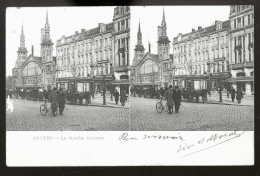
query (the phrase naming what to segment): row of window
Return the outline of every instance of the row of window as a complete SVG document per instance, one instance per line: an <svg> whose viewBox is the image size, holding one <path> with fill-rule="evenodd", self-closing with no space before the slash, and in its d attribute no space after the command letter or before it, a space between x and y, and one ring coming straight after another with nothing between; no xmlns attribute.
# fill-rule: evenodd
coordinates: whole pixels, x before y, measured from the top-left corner
<svg viewBox="0 0 260 176"><path fill-rule="evenodd" d="M249 62L253 60L253 49L254 37L254 32L250 33L246 34L248 35L241 35L234 37L234 41L235 45L234 51L235 63L241 63L248 59ZM248 46L245 45L246 41L247 39L248 45ZM246 55L246 53L248 53L248 58Z"/></svg>
<svg viewBox="0 0 260 176"><path fill-rule="evenodd" d="M118 53L115 58L115 62L114 65L117 66L128 66L129 64L129 54L128 52L126 56L125 53Z"/></svg>
<svg viewBox="0 0 260 176"><path fill-rule="evenodd" d="M69 46L59 49L57 49L57 56L68 55L70 54L70 50L71 50L71 54L73 54L73 56L76 52L77 49L78 53L83 52L86 50L87 51L91 51L92 49L92 42L87 42L89 43L75 45L75 46L73 45ZM108 38L97 40L95 40L94 47L95 45L95 49L99 49L104 47L112 46L112 37L106 37Z"/></svg>
<svg viewBox="0 0 260 176"><path fill-rule="evenodd" d="M75 77L76 76L88 76L93 74L93 69L89 67L84 68L83 66L82 68L80 68L76 69ZM94 73L94 75L105 75L109 74L109 65L105 65L104 67L99 67L95 68ZM73 77L73 74L68 70L64 70L59 72L58 77Z"/></svg>
<svg viewBox="0 0 260 176"><path fill-rule="evenodd" d="M207 50L206 52L202 52L194 53L194 57L191 56L191 54L187 55L189 57L186 57L182 55L178 56L174 56L174 63L177 64L181 64L188 63L186 62L190 59L188 58L192 59L191 62L197 62L210 60L209 52ZM216 50L211 52L212 54L212 59L227 57L229 57L229 48L221 48L220 50ZM226 53L225 51L226 49Z"/></svg>
<svg viewBox="0 0 260 176"><path fill-rule="evenodd" d="M219 37L211 38L212 47L213 46L219 46L220 43L220 45L227 44L228 44L229 40L229 36L227 35L222 35L221 37L220 35L220 40L219 42ZM174 54L183 53L185 53L187 49L190 52L192 48L192 44L190 44L185 46L186 45L179 46L174 47ZM199 42L194 42L194 50L198 50L203 49L207 47L207 43L211 42L207 39L206 39Z"/></svg>
<svg viewBox="0 0 260 176"><path fill-rule="evenodd" d="M233 20L232 24L231 22L232 29L235 29L243 27L249 25L253 24L254 16L252 12L251 14L241 17L238 18Z"/></svg>
<svg viewBox="0 0 260 176"><path fill-rule="evenodd" d="M123 6L121 7L116 7L114 10L114 16L122 15L130 11L130 7L128 6L124 6L126 7Z"/></svg>
<svg viewBox="0 0 260 176"><path fill-rule="evenodd" d="M112 50L105 50L104 54L105 54L103 57L103 53L104 52L100 51L95 52L95 58L94 62L98 61L107 60L111 60L112 58ZM75 62L76 64L80 64L93 63L93 60L92 53L86 53L88 54L78 55L80 56L76 57ZM58 64L60 67L63 66L68 66L70 61L71 63L69 56L68 58L64 58L58 59Z"/></svg>
<svg viewBox="0 0 260 176"><path fill-rule="evenodd" d="M115 24L115 28L116 32L128 29L129 27L129 19L127 18L128 19L124 19L120 21Z"/></svg>
<svg viewBox="0 0 260 176"><path fill-rule="evenodd" d="M121 48L125 48L126 51L130 50L129 49L129 39L127 38L121 38L116 41L117 45L117 50L119 50Z"/></svg>

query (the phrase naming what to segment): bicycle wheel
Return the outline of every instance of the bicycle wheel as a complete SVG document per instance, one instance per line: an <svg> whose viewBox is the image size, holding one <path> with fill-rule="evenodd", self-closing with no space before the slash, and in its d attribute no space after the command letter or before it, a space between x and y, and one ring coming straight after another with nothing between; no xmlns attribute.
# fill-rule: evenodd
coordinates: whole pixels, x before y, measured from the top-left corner
<svg viewBox="0 0 260 176"><path fill-rule="evenodd" d="M156 110L159 114L162 113L163 109L163 104L162 106L161 102L157 102L156 106Z"/></svg>
<svg viewBox="0 0 260 176"><path fill-rule="evenodd" d="M41 105L40 108L40 112L42 116L45 116L46 115L48 110L47 109L45 105Z"/></svg>

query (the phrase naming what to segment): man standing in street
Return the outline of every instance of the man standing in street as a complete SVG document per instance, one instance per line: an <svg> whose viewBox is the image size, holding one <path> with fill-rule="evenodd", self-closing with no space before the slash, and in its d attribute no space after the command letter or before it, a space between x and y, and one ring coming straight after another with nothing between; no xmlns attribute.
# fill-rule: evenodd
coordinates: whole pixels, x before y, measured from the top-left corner
<svg viewBox="0 0 260 176"><path fill-rule="evenodd" d="M240 88L238 88L237 91L236 100L237 98L238 104L240 104L243 97L243 94Z"/></svg>
<svg viewBox="0 0 260 176"><path fill-rule="evenodd" d="M234 102L235 96L235 89L233 87L231 91L231 96L232 102Z"/></svg>
<svg viewBox="0 0 260 176"><path fill-rule="evenodd" d="M65 92L64 94L62 87L61 89L60 87L59 92L57 96L57 100L59 107L59 115L63 115L63 111L65 107Z"/></svg>
<svg viewBox="0 0 260 176"><path fill-rule="evenodd" d="M118 105L119 96L119 92L116 90L114 94L115 98L116 105L117 103Z"/></svg>
<svg viewBox="0 0 260 176"><path fill-rule="evenodd" d="M57 116L54 114L58 113L56 112L58 107L57 98L57 88L53 88L53 90L50 94L48 98L51 103L51 107L53 108L51 108L53 112L53 115Z"/></svg>
<svg viewBox="0 0 260 176"><path fill-rule="evenodd" d="M164 96L167 101L168 113L171 114L172 114L173 110L174 101L173 100L173 92L172 85L170 85L168 90L164 93Z"/></svg>
<svg viewBox="0 0 260 176"><path fill-rule="evenodd" d="M181 104L181 98L182 100L181 95L181 91L178 86L175 86L175 88L173 96L175 104L175 113L179 113L179 109Z"/></svg>

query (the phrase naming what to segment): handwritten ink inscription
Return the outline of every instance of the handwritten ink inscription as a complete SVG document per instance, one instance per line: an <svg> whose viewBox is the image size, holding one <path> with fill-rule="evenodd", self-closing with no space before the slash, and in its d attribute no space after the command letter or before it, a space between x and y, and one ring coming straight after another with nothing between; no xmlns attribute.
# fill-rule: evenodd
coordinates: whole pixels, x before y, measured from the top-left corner
<svg viewBox="0 0 260 176"><path fill-rule="evenodd" d="M145 134L140 137L138 137L130 136L127 131L120 135L118 139L121 141L136 141L153 139L160 140L175 140L180 142L181 143L177 145L177 153L181 153L184 155L181 157L185 157L211 148L221 144L229 141L230 140L240 137L244 132L245 131L240 132L238 131L235 131L231 132L224 132L226 133L220 132L216 132L209 136L204 136L200 138L196 141L192 143L190 143L186 140L184 140L183 136L179 135L174 136L164 135L151 135Z"/></svg>
<svg viewBox="0 0 260 176"><path fill-rule="evenodd" d="M179 145L177 148L177 152L180 153L186 151L191 151L191 152L182 156L183 157L184 157L200 152L211 148L239 137L245 132L243 131L241 132L235 131L232 132L220 133L217 132L213 134L208 137L203 137L193 144L189 144L187 143L183 144L179 144ZM193 151L190 149L197 147L195 151Z"/></svg>
<svg viewBox="0 0 260 176"><path fill-rule="evenodd" d="M183 137L181 136L176 136L160 135L151 135L145 134L140 138L128 136L130 135L126 132L124 133L119 136L119 140L126 141L137 140L141 140L156 139L164 140L168 139L179 140L184 141Z"/></svg>

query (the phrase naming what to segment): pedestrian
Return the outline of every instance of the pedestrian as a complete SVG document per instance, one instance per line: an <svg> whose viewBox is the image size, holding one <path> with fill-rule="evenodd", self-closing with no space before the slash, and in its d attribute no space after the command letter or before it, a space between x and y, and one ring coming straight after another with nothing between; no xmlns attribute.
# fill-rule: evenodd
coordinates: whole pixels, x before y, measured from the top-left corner
<svg viewBox="0 0 260 176"><path fill-rule="evenodd" d="M117 103L118 105L119 96L119 92L116 90L114 94L115 98L116 105Z"/></svg>
<svg viewBox="0 0 260 176"><path fill-rule="evenodd" d="M173 92L172 85L170 85L168 89L164 94L164 96L167 101L168 113L171 114L172 114L173 110L174 101L173 100Z"/></svg>
<svg viewBox="0 0 260 176"><path fill-rule="evenodd" d="M241 89L238 89L237 92L236 98L238 102L238 104L240 104L243 97L243 94Z"/></svg>
<svg viewBox="0 0 260 176"><path fill-rule="evenodd" d="M62 88L60 88L57 96L57 101L59 108L59 115L63 115L63 111L65 107L65 93L64 93Z"/></svg>
<svg viewBox="0 0 260 176"><path fill-rule="evenodd" d="M126 94L125 90L123 90L120 95L120 101L123 107L125 104L126 98Z"/></svg>
<svg viewBox="0 0 260 176"><path fill-rule="evenodd" d="M201 93L202 99L203 105L205 101L206 101L207 91L206 89L202 89Z"/></svg>
<svg viewBox="0 0 260 176"><path fill-rule="evenodd" d="M173 95L175 106L175 113L179 113L179 109L181 104L182 97L181 96L181 91L179 87L177 86L175 86L174 94Z"/></svg>
<svg viewBox="0 0 260 176"><path fill-rule="evenodd" d="M233 87L231 91L231 96L232 102L234 102L235 96L235 89Z"/></svg>
<svg viewBox="0 0 260 176"><path fill-rule="evenodd" d="M55 114L56 112L58 107L57 98L57 89L55 88L52 89L54 90L50 93L48 98L51 103L52 114L55 115L57 114Z"/></svg>

